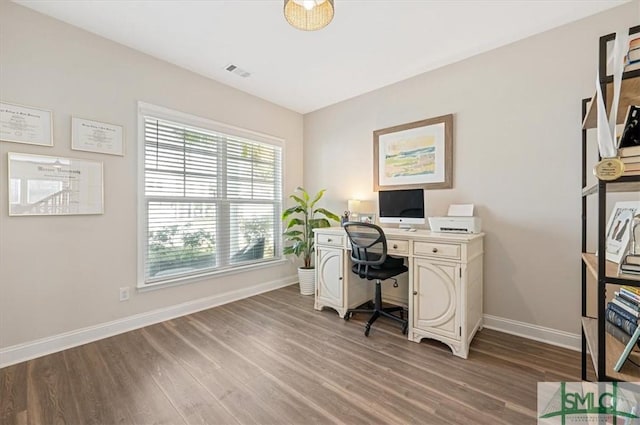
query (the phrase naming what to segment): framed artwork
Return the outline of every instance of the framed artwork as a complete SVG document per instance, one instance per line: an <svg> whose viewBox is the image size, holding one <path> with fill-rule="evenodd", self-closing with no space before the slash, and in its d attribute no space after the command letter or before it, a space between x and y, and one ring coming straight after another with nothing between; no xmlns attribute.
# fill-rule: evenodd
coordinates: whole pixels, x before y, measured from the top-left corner
<svg viewBox="0 0 640 425"><path fill-rule="evenodd" d="M373 131L374 155L374 191L404 189L441 189L452 188L453 166L452 158L453 150L453 114L442 116Z"/></svg>
<svg viewBox="0 0 640 425"><path fill-rule="evenodd" d="M52 111L14 104L4 102L0 102L0 141L30 144L53 147Z"/></svg>
<svg viewBox="0 0 640 425"><path fill-rule="evenodd" d="M640 212L640 202L616 202L608 221L607 227L605 247L607 260L612 261L616 263L620 263L626 252L627 247L629 243L633 221L633 217Z"/></svg>
<svg viewBox="0 0 640 425"><path fill-rule="evenodd" d="M9 190L9 216L101 214L104 212L103 191L103 166L102 162L60 157L35 155L9 152L8 156Z"/></svg>
<svg viewBox="0 0 640 425"><path fill-rule="evenodd" d="M89 120L76 117L72 117L72 149L107 154L124 156L124 130L122 126Z"/></svg>

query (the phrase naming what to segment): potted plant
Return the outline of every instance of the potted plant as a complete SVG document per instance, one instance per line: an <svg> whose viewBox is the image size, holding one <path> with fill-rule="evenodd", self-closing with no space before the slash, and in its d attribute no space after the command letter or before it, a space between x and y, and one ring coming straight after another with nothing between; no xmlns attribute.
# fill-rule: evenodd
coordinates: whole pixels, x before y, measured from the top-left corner
<svg viewBox="0 0 640 425"><path fill-rule="evenodd" d="M285 210L282 214L282 219L285 223L285 239L288 244L284 249L284 254L293 254L299 257L303 256L304 266L298 268L298 272L301 295L312 295L315 291L315 271L312 265L312 256L315 250L313 229L331 226L329 219L339 222L339 217L333 213L323 208L316 208L316 204L322 197L326 190L320 190L312 199L304 188L298 187L295 194L288 196L295 201L296 205ZM316 218L316 213L321 217Z"/></svg>

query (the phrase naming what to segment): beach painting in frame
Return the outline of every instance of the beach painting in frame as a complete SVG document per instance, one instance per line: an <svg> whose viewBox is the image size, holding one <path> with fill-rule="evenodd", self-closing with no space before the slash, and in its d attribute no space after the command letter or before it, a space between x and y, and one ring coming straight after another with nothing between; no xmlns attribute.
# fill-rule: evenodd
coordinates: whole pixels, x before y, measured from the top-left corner
<svg viewBox="0 0 640 425"><path fill-rule="evenodd" d="M453 114L434 118L374 131L374 190L407 189L421 188L426 189L440 189L452 187L452 139Z"/></svg>

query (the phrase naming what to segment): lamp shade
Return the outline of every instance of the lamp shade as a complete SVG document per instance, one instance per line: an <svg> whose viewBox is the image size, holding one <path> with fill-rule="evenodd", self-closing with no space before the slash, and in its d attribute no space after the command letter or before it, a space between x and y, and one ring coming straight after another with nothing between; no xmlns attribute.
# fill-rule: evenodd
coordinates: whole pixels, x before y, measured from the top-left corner
<svg viewBox="0 0 640 425"><path fill-rule="evenodd" d="M376 211L376 207L375 202L370 200L365 200L367 201L360 201L360 203L359 208L361 213L375 213Z"/></svg>
<svg viewBox="0 0 640 425"><path fill-rule="evenodd" d="M347 208L350 213L357 213L359 212L360 202L359 200L348 200L348 206Z"/></svg>
<svg viewBox="0 0 640 425"><path fill-rule="evenodd" d="M318 30L325 27L332 21L334 14L334 4L333 0L284 0L284 14L287 21L294 27L301 30L310 31Z"/></svg>

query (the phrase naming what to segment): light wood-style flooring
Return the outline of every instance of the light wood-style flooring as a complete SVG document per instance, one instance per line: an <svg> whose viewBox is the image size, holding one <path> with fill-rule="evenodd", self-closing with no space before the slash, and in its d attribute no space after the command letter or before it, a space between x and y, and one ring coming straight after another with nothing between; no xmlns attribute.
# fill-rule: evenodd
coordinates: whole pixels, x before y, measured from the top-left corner
<svg viewBox="0 0 640 425"><path fill-rule="evenodd" d="M381 319L373 327L369 338L363 336L363 315L345 323L333 310L313 311L313 298L299 295L296 285L285 288L8 367L0 370L0 424L306 424L323 423L368 424L536 424L536 383L540 381L574 381L580 378L580 353L485 329L479 332L472 344L468 360L454 357L446 346L433 341L409 342L395 325Z"/></svg>

